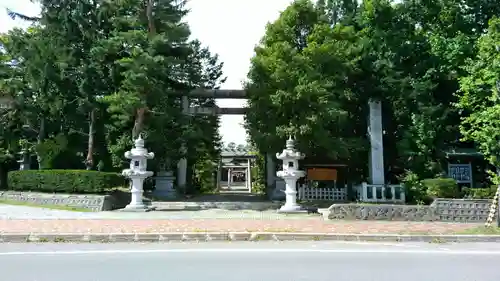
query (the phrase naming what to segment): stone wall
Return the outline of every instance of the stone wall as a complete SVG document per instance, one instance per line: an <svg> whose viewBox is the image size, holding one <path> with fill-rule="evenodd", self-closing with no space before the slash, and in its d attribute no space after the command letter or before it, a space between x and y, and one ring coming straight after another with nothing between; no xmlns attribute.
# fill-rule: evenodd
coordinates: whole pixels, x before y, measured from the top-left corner
<svg viewBox="0 0 500 281"><path fill-rule="evenodd" d="M118 191L108 195L88 195L66 194L52 194L28 192L4 191L0 191L0 200L5 200L30 203L38 205L57 205L73 207L83 209L87 209L93 211L105 211L123 208L130 200L130 194Z"/></svg>
<svg viewBox="0 0 500 281"><path fill-rule="evenodd" d="M449 199L439 198L434 201L430 206L436 208L439 220L444 221L453 221L476 222L485 222L487 219L492 201L491 199Z"/></svg>
<svg viewBox="0 0 500 281"><path fill-rule="evenodd" d="M377 220L400 221L434 221L457 222L482 222L486 221L492 200L484 199L477 200L461 199L436 199L430 206L410 205L371 204L334 204L327 209L321 211L325 219L333 220L337 219L350 220Z"/></svg>

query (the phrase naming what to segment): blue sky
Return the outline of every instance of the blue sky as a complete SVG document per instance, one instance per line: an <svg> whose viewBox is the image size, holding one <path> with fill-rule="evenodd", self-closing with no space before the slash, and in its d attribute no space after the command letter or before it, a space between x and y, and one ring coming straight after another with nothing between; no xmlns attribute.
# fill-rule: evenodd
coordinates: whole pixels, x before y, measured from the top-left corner
<svg viewBox="0 0 500 281"><path fill-rule="evenodd" d="M225 63L224 72L228 79L222 88L229 89L240 89L248 71L250 59L253 54L253 48L264 34L266 22L275 20L279 15L280 11L284 10L293 0L190 0L189 7L191 12L186 19L191 27L193 38L197 38L213 52L219 54L221 60ZM225 143L234 142L238 144L245 143L246 133L242 126L243 116L233 115L221 116L221 123L220 132ZM39 7L28 0L0 0L0 9L8 8L29 15L35 15L39 13ZM18 20L14 21L7 16L6 12L0 10L0 32L4 32L14 27L25 27L26 23ZM242 107L246 103L241 100L218 100L219 107Z"/></svg>

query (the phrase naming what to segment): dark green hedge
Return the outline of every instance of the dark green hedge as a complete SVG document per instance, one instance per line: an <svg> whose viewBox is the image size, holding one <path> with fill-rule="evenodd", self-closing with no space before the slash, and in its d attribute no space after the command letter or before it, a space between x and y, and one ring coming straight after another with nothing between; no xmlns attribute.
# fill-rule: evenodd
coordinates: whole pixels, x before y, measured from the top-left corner
<svg viewBox="0 0 500 281"><path fill-rule="evenodd" d="M124 186L126 182L124 177L117 173L82 170L26 170L22 171L12 171L8 173L8 190L25 191L59 193L104 193L116 187Z"/></svg>

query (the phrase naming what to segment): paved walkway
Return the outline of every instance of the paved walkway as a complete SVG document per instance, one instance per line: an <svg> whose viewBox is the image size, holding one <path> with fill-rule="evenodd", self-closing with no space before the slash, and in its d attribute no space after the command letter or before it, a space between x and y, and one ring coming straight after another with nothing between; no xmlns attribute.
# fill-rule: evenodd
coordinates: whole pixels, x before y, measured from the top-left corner
<svg viewBox="0 0 500 281"><path fill-rule="evenodd" d="M309 214L291 215L279 214L273 210L262 211L244 210L232 210L212 209L193 211L156 211L144 213L145 212L120 212L116 211L102 212L79 212L32 207L23 206L5 205L0 204L0 220L5 219L47 220L54 219L64 219L68 220L79 219L97 219L120 220L159 219L178 220L201 219L260 219L270 220L317 219L319 214Z"/></svg>
<svg viewBox="0 0 500 281"><path fill-rule="evenodd" d="M407 234L449 234L478 226L482 224L472 224L433 222L399 222L377 221L325 221L318 215L284 215L273 212L209 210L203 211L130 213L116 212L85 213L20 206L0 205L0 233L135 233L188 232L241 231L288 232L341 233L364 234L382 233Z"/></svg>
<svg viewBox="0 0 500 281"><path fill-rule="evenodd" d="M450 234L478 226L473 224L443 223L391 222L369 221L338 221L326 222L319 219L287 220L255 220L233 219L202 219L180 220L154 219L136 220L31 220L0 220L0 233L154 233L177 232L220 232L224 231L241 232L292 232L327 233L374 234L390 233L395 234Z"/></svg>

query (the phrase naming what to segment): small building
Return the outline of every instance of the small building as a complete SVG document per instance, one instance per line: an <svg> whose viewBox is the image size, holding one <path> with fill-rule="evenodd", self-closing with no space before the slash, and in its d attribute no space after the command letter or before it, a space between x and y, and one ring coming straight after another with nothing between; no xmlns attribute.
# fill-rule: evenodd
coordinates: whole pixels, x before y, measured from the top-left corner
<svg viewBox="0 0 500 281"><path fill-rule="evenodd" d="M219 164L218 175L218 191L233 191L252 192L252 178L251 171L253 160L256 156L251 153L248 147L242 145L236 146L230 145L223 148L221 152L221 160Z"/></svg>

